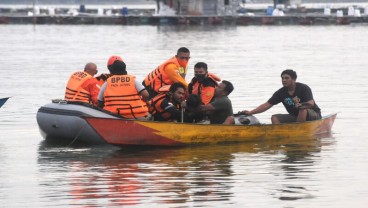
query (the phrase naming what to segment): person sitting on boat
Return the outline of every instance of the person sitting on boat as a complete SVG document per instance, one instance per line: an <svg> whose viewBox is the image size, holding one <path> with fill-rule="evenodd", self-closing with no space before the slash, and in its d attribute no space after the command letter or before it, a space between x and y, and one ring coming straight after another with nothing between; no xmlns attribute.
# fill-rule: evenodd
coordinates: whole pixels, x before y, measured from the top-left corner
<svg viewBox="0 0 368 208"><path fill-rule="evenodd" d="M188 90L189 94L196 94L200 96L203 105L209 104L213 99L214 101L215 89L218 85L218 82L222 80L214 74L208 72L208 67L206 63L202 62L199 62L195 64L194 69L194 76L188 86Z"/></svg>
<svg viewBox="0 0 368 208"><path fill-rule="evenodd" d="M160 65L146 76L146 77L142 83L146 88L150 94L151 98L160 93L159 90L162 86L166 85L170 85L178 82L185 86L187 89L188 83L184 80L187 72L187 65L190 58L190 53L189 49L185 47L182 47L177 50L177 54L173 57L166 61Z"/></svg>
<svg viewBox="0 0 368 208"><path fill-rule="evenodd" d="M302 83L296 82L297 74L294 70L288 69L281 72L281 78L283 87L276 91L268 101L264 103L252 110L244 110L240 112L249 115L261 113L269 109L273 106L281 102L282 102L288 114L278 114L272 115L271 120L272 124L287 123L309 121L313 120L317 120L321 118L321 110L314 101L312 92L311 88L307 85Z"/></svg>
<svg viewBox="0 0 368 208"><path fill-rule="evenodd" d="M175 121L180 122L182 119L183 113L182 109L181 104L184 99L186 88L182 83L176 82L178 83L173 83L170 87L168 92L162 92L156 96L148 102L149 106L149 111L153 117L155 121Z"/></svg>
<svg viewBox="0 0 368 208"><path fill-rule="evenodd" d="M231 101L228 97L228 96L234 89L234 88L231 82L224 80L215 88L215 97L214 101L206 105L201 105L199 110L209 113L209 117L211 125L212 124L235 124L235 122L233 114L233 110Z"/></svg>
<svg viewBox="0 0 368 208"><path fill-rule="evenodd" d="M148 109L147 105L145 101L149 99L149 95L147 91L141 83L137 81L135 77L127 74L126 65L123 61L120 56L111 56L108 61L108 68L112 76L108 78L101 88L100 92L98 96L99 106L100 107L113 113L118 114L125 118L147 119L148 115Z"/></svg>
<svg viewBox="0 0 368 208"><path fill-rule="evenodd" d="M215 89L218 85L218 82L222 80L214 74L208 72L208 67L206 63L202 62L197 62L194 67L194 76L188 86L188 91L189 95L194 94L199 96L202 104L203 105L209 104L210 102L214 100L215 94ZM206 114L199 112L192 108L190 107L186 109L186 115L185 122L197 122L203 120ZM192 95L191 99L196 99ZM194 115L196 117L190 117Z"/></svg>
<svg viewBox="0 0 368 208"><path fill-rule="evenodd" d="M65 94L65 100L70 101L78 101L88 103L95 105L99 104L97 98L100 90L100 86L97 79L93 77L98 73L97 66L95 63L86 63L83 73L82 71L74 72L70 77L67 84Z"/></svg>

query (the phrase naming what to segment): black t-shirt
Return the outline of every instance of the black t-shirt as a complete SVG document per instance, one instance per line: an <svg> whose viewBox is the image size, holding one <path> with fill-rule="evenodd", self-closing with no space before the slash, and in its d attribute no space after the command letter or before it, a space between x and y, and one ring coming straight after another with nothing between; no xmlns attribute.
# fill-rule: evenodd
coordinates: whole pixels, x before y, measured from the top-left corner
<svg viewBox="0 0 368 208"><path fill-rule="evenodd" d="M313 95L311 89L308 85L301 83L296 82L296 86L295 91L293 95L289 95L287 89L283 87L276 91L273 95L268 101L269 104L275 105L281 102L282 102L288 113L292 115L297 116L298 114L298 110L299 109L295 108L295 104L299 102L300 103L306 102L313 99ZM320 109L317 105L316 102L315 105L311 108L315 111L320 114Z"/></svg>

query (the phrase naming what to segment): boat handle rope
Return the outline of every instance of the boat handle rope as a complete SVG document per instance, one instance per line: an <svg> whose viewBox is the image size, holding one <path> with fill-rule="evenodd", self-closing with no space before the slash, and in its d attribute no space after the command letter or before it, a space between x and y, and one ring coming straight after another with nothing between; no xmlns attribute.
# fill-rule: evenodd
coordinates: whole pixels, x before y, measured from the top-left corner
<svg viewBox="0 0 368 208"><path fill-rule="evenodd" d="M78 139L82 131L83 130L84 130L87 125L87 122L85 122L83 126L79 131L76 136L72 141L72 142L67 145L69 147Z"/></svg>

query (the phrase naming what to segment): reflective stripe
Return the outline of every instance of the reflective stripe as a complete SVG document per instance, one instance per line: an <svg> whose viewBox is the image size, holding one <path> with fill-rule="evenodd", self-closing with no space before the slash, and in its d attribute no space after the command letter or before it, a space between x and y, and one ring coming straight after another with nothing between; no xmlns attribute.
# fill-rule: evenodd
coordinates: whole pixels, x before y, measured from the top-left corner
<svg viewBox="0 0 368 208"><path fill-rule="evenodd" d="M112 77L108 78L106 82L107 82L106 87L104 94L104 103L105 101L104 109L109 111L120 115L126 118L133 118L146 116L148 112L147 104L143 101L136 89L135 82L135 77L130 75L113 75Z"/></svg>

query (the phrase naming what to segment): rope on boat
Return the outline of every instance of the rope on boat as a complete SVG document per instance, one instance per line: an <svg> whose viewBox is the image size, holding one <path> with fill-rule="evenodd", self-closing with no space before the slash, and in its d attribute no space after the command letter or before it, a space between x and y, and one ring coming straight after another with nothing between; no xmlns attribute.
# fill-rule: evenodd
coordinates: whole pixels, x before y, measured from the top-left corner
<svg viewBox="0 0 368 208"><path fill-rule="evenodd" d="M76 136L76 137L72 140L73 141L66 146L71 146L79 137L81 133L87 125L87 122L85 122L84 125L79 131Z"/></svg>

